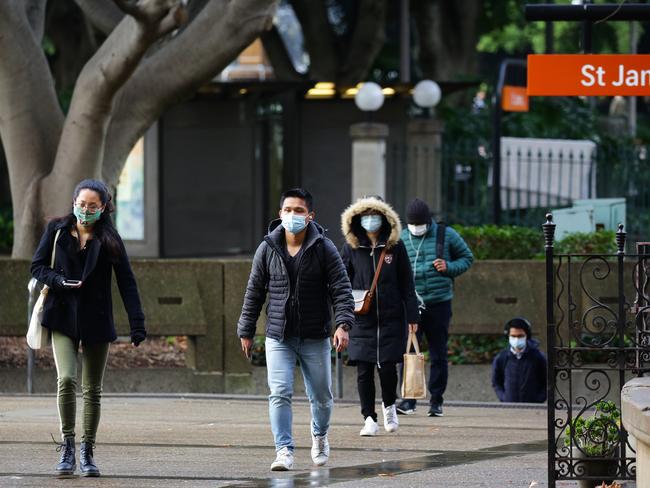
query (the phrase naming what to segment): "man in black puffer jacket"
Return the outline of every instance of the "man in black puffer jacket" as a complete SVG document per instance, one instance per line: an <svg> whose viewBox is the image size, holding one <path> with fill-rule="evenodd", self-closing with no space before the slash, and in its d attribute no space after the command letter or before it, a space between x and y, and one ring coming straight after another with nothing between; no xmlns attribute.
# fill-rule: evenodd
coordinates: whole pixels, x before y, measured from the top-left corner
<svg viewBox="0 0 650 488"><path fill-rule="evenodd" d="M267 234L255 254L237 330L245 354L249 357L257 322L268 291L269 297L266 326L266 355L269 390L269 414L276 447L276 458L270 468L276 472L292 469L294 446L291 429L294 364L299 360L311 406L312 460L318 466L325 465L329 456L329 445L327 436L333 403L331 388L331 327L330 302L333 306L337 328L332 341L338 353L346 348L349 340L348 332L354 321L354 304L349 278L336 247L324 234L323 228L314 222L313 201L311 194L304 189L293 189L284 193L281 198L280 218L271 223Z"/></svg>

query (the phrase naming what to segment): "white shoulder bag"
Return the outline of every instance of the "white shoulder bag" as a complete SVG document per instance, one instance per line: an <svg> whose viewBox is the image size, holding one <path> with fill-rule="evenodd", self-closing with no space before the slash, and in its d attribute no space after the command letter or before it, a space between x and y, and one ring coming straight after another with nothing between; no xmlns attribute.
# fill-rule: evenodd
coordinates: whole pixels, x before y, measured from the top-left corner
<svg viewBox="0 0 650 488"><path fill-rule="evenodd" d="M39 349L47 346L49 339L49 330L42 326L43 311L46 298L48 294L49 289L48 285L44 285L34 306L30 319L28 331L26 336L28 345L31 349ZM60 235L61 229L59 229L55 236L51 259L51 268L54 269L55 259L56 244Z"/></svg>

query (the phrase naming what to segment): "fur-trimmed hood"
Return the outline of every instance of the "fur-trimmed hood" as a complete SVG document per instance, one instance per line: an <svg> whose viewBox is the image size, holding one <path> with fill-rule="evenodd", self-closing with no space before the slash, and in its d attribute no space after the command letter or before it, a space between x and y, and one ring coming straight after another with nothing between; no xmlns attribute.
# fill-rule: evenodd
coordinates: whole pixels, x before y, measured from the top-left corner
<svg viewBox="0 0 650 488"><path fill-rule="evenodd" d="M383 224L380 233L380 242L390 248L396 245L399 241L402 228L398 214L389 204L375 198L362 198L349 206L341 215L341 229L347 243L354 249L356 249L363 245L368 246L369 244L366 232L361 226L360 221L360 214L372 209L383 215Z"/></svg>

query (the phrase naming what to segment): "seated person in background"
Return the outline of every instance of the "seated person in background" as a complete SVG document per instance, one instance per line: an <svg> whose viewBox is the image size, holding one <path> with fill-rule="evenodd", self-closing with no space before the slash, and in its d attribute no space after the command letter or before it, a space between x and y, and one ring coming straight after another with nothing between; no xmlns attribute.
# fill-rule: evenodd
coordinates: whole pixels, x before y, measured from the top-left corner
<svg viewBox="0 0 650 488"><path fill-rule="evenodd" d="M545 354L538 349L539 342L532 338L532 326L526 318L516 317L505 324L504 332L509 338L509 345L495 357L492 367L492 385L498 397L501 402L513 402L542 403L546 401L547 375L547 362Z"/></svg>

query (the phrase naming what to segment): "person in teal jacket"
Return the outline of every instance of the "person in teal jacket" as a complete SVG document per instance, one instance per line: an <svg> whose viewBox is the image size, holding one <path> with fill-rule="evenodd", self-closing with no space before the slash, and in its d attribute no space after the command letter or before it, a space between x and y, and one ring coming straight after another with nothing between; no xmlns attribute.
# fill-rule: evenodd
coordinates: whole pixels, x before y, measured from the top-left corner
<svg viewBox="0 0 650 488"><path fill-rule="evenodd" d="M408 228L402 231L401 238L406 247L413 270L417 295L420 306L420 320L417 334L419 340L426 335L430 356L430 373L428 383L428 389L431 396L428 416L442 416L443 395L446 389L448 377L448 359L447 355L448 331L452 313L451 309L454 287L454 279L468 270L473 262L473 254L461 236L453 228L433 222L428 205L420 199L416 199L409 203L407 210L407 220ZM398 414L415 414L416 400L402 400L397 408ZM442 234L438 235L440 230L444 230L444 240Z"/></svg>

